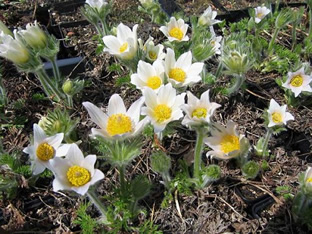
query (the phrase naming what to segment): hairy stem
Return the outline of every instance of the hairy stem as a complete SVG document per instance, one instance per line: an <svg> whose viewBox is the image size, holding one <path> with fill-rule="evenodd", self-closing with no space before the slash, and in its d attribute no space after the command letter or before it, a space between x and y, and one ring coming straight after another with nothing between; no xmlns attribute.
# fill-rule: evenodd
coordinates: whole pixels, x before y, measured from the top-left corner
<svg viewBox="0 0 312 234"><path fill-rule="evenodd" d="M96 193L94 189L90 188L87 193L87 195L89 199L95 206L100 212L102 216L102 219L106 221L107 221L106 213L107 213L105 206L103 205Z"/></svg>
<svg viewBox="0 0 312 234"><path fill-rule="evenodd" d="M262 156L264 157L268 147L268 143L272 135L272 130L269 128L268 127L264 140L262 150L263 150L262 152Z"/></svg>
<svg viewBox="0 0 312 234"><path fill-rule="evenodd" d="M194 162L194 177L200 180L200 176L201 162L201 157L202 153L203 143L205 132L205 130L203 129L198 128L197 131L197 136L195 149Z"/></svg>
<svg viewBox="0 0 312 234"><path fill-rule="evenodd" d="M245 76L243 75L235 75L234 77L235 79L235 83L231 86L233 87L229 87L227 90L227 94L229 94L229 95L237 92L241 87L245 80Z"/></svg>

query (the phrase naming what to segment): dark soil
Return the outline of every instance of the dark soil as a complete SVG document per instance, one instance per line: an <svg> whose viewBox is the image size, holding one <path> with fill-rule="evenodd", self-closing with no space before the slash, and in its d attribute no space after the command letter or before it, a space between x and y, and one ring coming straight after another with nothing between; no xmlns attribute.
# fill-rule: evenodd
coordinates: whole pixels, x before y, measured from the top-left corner
<svg viewBox="0 0 312 234"><path fill-rule="evenodd" d="M263 171L255 180L245 180L232 161L205 160L206 164L217 163L222 169L222 179L204 189L195 191L192 195L174 194L174 199L165 210L160 207L165 189L160 183L161 178L150 169L149 155L152 149L152 140L146 140L142 153L127 169L129 178L139 174L146 174L154 185L152 193L140 204L146 208L148 216L139 221L152 220L165 233L222 233L226 232L247 233L308 233L306 227L295 224L291 215L291 202L278 195L275 191L278 186L289 186L292 194L296 194L298 187L298 174L306 169L308 164L312 162L312 107L303 106L289 109L296 119L287 124L287 131L271 139L268 146L274 157L269 160L269 170ZM60 57L84 55L85 72L77 74L80 78L88 80L89 86L84 89L81 96L76 101L72 116L80 118L78 126L78 139L82 140L80 147L89 154L97 153L88 138L91 126L87 112L81 105L82 101L88 101L105 108L111 95L118 92L128 106L140 96L140 92L127 85L117 86L116 79L127 73L121 74L108 71L108 65L118 62L108 54L95 55L97 41L91 39L97 34L95 29L91 24L59 28L64 36ZM35 186L24 185L19 188L16 198L12 200L4 199L0 202L0 233L18 231L64 233L80 231L79 226L73 224L78 207L85 198L68 192L53 193L52 188L52 177L38 179ZM33 124L38 122L41 116L54 107L49 100L35 101L34 94L43 93L38 82L33 75L18 72L10 62L0 59L3 69L4 85L8 93L9 104L4 111L7 119L1 121L1 134L4 147L7 152L22 151L29 143ZM284 94L275 81L279 74L273 73L262 74L252 71L247 74L247 89L230 98L211 92L212 100L222 105L215 115L215 120L222 123L232 120L237 123L239 132L245 135L253 145L265 132L262 115L272 97L280 103L285 102ZM36 19L60 39L60 33L35 12L43 11L46 15L45 9L52 9L50 16L55 24L84 20L78 10L66 14L53 11L53 5L58 1L47 1L41 0L30 4L24 3L12 4L4 0L5 6L0 8L0 20L11 27L22 27ZM139 37L145 40L151 32L158 41L164 39L157 26L148 22L148 18L141 13L137 14L137 0L124 1L119 0L114 3L114 10L110 18L115 23L122 22L131 26L139 22ZM195 145L196 134L181 126L176 133L164 139L163 145L172 158L173 170L177 169L177 161L184 158L190 161ZM114 190L112 185L118 183L118 173L116 169L108 167L101 161L99 167L105 174L105 178L99 185L97 190L100 195L107 195ZM202 13L212 2L203 0L178 0L177 5L189 15ZM220 1L222 6L228 10L258 6L261 1L242 1ZM224 81L228 81L230 77L222 77L221 82L211 87L203 84L192 87L192 91L200 93L209 88L213 90ZM259 210L253 210L250 202L262 196L266 198L257 203ZM93 206L88 211L95 219L99 215ZM251 153L250 158L260 163L263 159ZM215 68L213 61L207 66ZM139 21L143 17L145 22Z"/></svg>

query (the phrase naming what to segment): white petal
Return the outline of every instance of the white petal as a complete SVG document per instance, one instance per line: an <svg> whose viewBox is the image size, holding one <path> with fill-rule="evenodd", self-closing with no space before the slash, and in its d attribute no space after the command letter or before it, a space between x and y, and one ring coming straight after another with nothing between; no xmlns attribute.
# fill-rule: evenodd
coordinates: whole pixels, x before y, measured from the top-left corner
<svg viewBox="0 0 312 234"><path fill-rule="evenodd" d="M89 102L82 102L83 105L87 110L90 116L92 121L98 125L101 129L105 129L106 127L107 120L108 118L106 114L101 110L93 104Z"/></svg>
<svg viewBox="0 0 312 234"><path fill-rule="evenodd" d="M56 152L55 156L59 157L61 156L65 156L68 152L68 151L71 146L71 144L64 144L59 147L58 148L56 151Z"/></svg>
<svg viewBox="0 0 312 234"><path fill-rule="evenodd" d="M157 96L155 92L151 88L147 87L143 90L143 97L144 95L146 105L150 108L153 109L157 106Z"/></svg>
<svg viewBox="0 0 312 234"><path fill-rule="evenodd" d="M111 35L103 37L103 41L106 47L108 47L110 53L111 51L112 53L113 54L120 54L120 51L119 50L121 46L121 44L115 36L112 36Z"/></svg>
<svg viewBox="0 0 312 234"><path fill-rule="evenodd" d="M59 133L55 135L47 138L46 140L46 144L47 143L53 147L55 149L57 149L60 145L61 144L64 137L64 133Z"/></svg>
<svg viewBox="0 0 312 234"><path fill-rule="evenodd" d="M184 70L184 71L188 71L191 66L192 60L192 54L189 50L189 52L183 53L178 59L175 65L175 66Z"/></svg>
<svg viewBox="0 0 312 234"><path fill-rule="evenodd" d="M69 149L67 155L66 153L66 158L74 165L81 165L81 163L84 159L84 156L82 152L76 144L71 144L70 148Z"/></svg>
<svg viewBox="0 0 312 234"><path fill-rule="evenodd" d="M33 175L37 175L41 173L45 170L46 166L39 160L34 160L32 165Z"/></svg>
<svg viewBox="0 0 312 234"><path fill-rule="evenodd" d="M71 186L70 186L60 179L56 177L55 178L53 181L53 191L56 192L60 190L71 190Z"/></svg>
<svg viewBox="0 0 312 234"><path fill-rule="evenodd" d="M131 105L127 112L127 116L131 116L130 117L134 122L136 124L138 123L140 118L141 108L144 102L144 97L142 97L140 98Z"/></svg>
<svg viewBox="0 0 312 234"><path fill-rule="evenodd" d="M122 99L118 94L113 94L110 99L108 105L108 116L110 116L114 114L126 114L126 108Z"/></svg>
<svg viewBox="0 0 312 234"><path fill-rule="evenodd" d="M33 126L34 136L34 142L39 144L47 138L47 137L44 131L38 124L34 124Z"/></svg>
<svg viewBox="0 0 312 234"><path fill-rule="evenodd" d="M97 169L94 170L94 175L93 175L91 180L90 183L92 185L99 181L100 179L101 181L104 177L104 176L103 172Z"/></svg>
<svg viewBox="0 0 312 234"><path fill-rule="evenodd" d="M89 172L90 172L91 176L92 177L94 173L94 166L97 158L96 155L89 155L85 157L81 162L79 166L86 168Z"/></svg>
<svg viewBox="0 0 312 234"><path fill-rule="evenodd" d="M90 186L90 182L88 183L85 184L85 185L78 187L71 187L72 190L81 195L85 195L87 192Z"/></svg>

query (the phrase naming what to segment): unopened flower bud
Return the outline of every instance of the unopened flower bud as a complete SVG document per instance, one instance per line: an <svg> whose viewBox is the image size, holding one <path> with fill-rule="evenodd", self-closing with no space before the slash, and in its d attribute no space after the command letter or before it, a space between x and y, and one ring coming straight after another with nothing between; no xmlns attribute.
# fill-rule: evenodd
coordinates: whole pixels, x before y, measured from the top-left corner
<svg viewBox="0 0 312 234"><path fill-rule="evenodd" d="M68 79L68 80L65 81L62 87L64 93L67 95L71 96L73 92L73 81L72 81Z"/></svg>
<svg viewBox="0 0 312 234"><path fill-rule="evenodd" d="M34 24L30 24L30 23L26 25L26 30L20 30L20 34L29 46L33 48L34 49L44 49L47 45L48 41L46 33L39 27L36 21L35 22Z"/></svg>

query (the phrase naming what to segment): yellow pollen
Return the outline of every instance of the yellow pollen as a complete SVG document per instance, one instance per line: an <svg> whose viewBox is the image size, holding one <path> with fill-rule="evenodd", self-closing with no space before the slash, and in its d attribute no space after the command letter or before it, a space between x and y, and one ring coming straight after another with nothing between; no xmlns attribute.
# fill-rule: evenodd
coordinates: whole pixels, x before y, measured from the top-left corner
<svg viewBox="0 0 312 234"><path fill-rule="evenodd" d="M192 117L203 118L205 118L207 115L207 109L203 108L199 108L195 109L192 113Z"/></svg>
<svg viewBox="0 0 312 234"><path fill-rule="evenodd" d="M261 19L262 18L264 14L261 12L260 12L256 15L257 17L257 18Z"/></svg>
<svg viewBox="0 0 312 234"><path fill-rule="evenodd" d="M157 59L157 55L156 52L152 51L149 51L148 55L149 53L149 58L152 60L156 60Z"/></svg>
<svg viewBox="0 0 312 234"><path fill-rule="evenodd" d="M156 106L154 110L154 116L156 120L156 122L160 123L163 122L171 117L172 110L165 104L160 104Z"/></svg>
<svg viewBox="0 0 312 234"><path fill-rule="evenodd" d="M47 143L43 143L39 144L39 145L36 150L36 154L39 159L44 161L48 161L48 160L53 158L55 153L55 151L53 147Z"/></svg>
<svg viewBox="0 0 312 234"><path fill-rule="evenodd" d="M312 177L310 177L305 181L308 183L312 183Z"/></svg>
<svg viewBox="0 0 312 234"><path fill-rule="evenodd" d="M290 84L291 85L295 87L300 87L303 83L303 77L301 75L297 75L295 76L291 79Z"/></svg>
<svg viewBox="0 0 312 234"><path fill-rule="evenodd" d="M169 34L170 36L175 38L179 40L182 40L183 36L183 33L181 29L177 27L172 28L169 32Z"/></svg>
<svg viewBox="0 0 312 234"><path fill-rule="evenodd" d="M282 121L282 117L281 113L277 112L273 112L272 115L272 119L274 123L281 123Z"/></svg>
<svg viewBox="0 0 312 234"><path fill-rule="evenodd" d="M119 49L119 52L122 53L128 48L128 43L126 42L122 44Z"/></svg>
<svg viewBox="0 0 312 234"><path fill-rule="evenodd" d="M162 83L161 78L157 76L151 76L153 77L149 77L147 81L147 86L153 89L155 89L159 88Z"/></svg>
<svg viewBox="0 0 312 234"><path fill-rule="evenodd" d="M90 181L91 177L90 172L85 168L76 165L70 167L67 172L67 178L71 185L77 187L83 186L84 185Z"/></svg>
<svg viewBox="0 0 312 234"><path fill-rule="evenodd" d="M126 133L132 131L132 123L130 117L129 117L124 114L113 114L108 118L107 127L107 131L110 136L113 136Z"/></svg>
<svg viewBox="0 0 312 234"><path fill-rule="evenodd" d="M211 43L212 46L215 46L216 42L217 41L212 40Z"/></svg>
<svg viewBox="0 0 312 234"><path fill-rule="evenodd" d="M186 73L180 68L174 68L170 70L169 73L169 78L173 79L179 82L184 82L186 77Z"/></svg>
<svg viewBox="0 0 312 234"><path fill-rule="evenodd" d="M239 137L238 137L234 135L225 135L221 140L220 146L221 144L221 149L224 153L228 153L236 150L240 150L240 146Z"/></svg>

